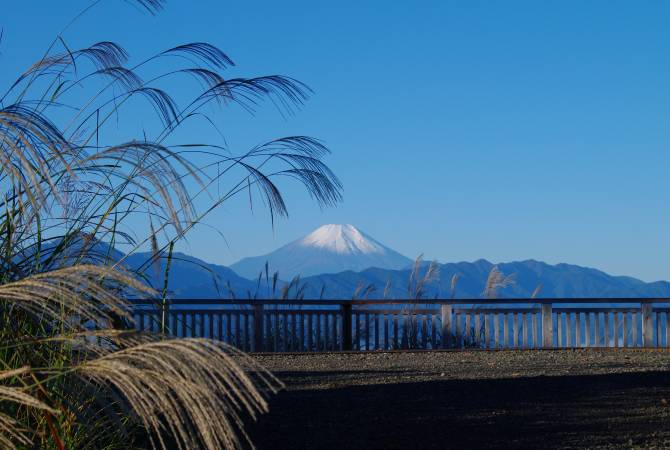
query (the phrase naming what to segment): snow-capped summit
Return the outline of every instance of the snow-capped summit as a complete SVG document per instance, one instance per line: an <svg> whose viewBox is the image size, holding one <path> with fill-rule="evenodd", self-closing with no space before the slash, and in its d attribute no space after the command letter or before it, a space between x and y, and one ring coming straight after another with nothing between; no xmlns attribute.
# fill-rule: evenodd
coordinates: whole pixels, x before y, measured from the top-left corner
<svg viewBox="0 0 670 450"><path fill-rule="evenodd" d="M242 259L230 267L240 275L249 278L257 278L268 261L270 272L278 271L281 279L288 279L297 275L306 276L327 273L336 273L348 270L359 271L372 267L388 269L403 269L412 263L410 259L385 246L352 225L328 224L318 228L311 233L266 255Z"/></svg>
<svg viewBox="0 0 670 450"><path fill-rule="evenodd" d="M334 224L328 224L320 227L305 237L296 242L297 244L307 247L316 247L326 249L338 253L361 253L365 254L376 253L384 253L385 247L370 237L361 232L353 226L349 224L344 225Z"/></svg>

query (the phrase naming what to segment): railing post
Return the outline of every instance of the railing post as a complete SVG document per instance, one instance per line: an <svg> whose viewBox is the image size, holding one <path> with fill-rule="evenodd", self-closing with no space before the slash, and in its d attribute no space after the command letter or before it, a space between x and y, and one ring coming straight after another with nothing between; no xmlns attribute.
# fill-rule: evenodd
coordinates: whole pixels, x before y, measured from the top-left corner
<svg viewBox="0 0 670 450"><path fill-rule="evenodd" d="M642 321L642 329L643 347L648 348L653 347L653 341L654 331L652 309L652 304L648 302L641 303Z"/></svg>
<svg viewBox="0 0 670 450"><path fill-rule="evenodd" d="M543 303L541 311L542 321L542 339L544 348L551 348L553 345L553 331L552 308L552 303Z"/></svg>
<svg viewBox="0 0 670 450"><path fill-rule="evenodd" d="M263 350L263 323L264 305L261 303L255 303L254 306L254 351L259 352Z"/></svg>
<svg viewBox="0 0 670 450"><path fill-rule="evenodd" d="M342 351L352 351L352 307L351 303L341 303L342 323Z"/></svg>
<svg viewBox="0 0 670 450"><path fill-rule="evenodd" d="M442 327L441 331L442 343L442 348L450 348L452 339L451 338L451 327L452 309L452 305L448 304L442 304L440 310L441 308L441 321Z"/></svg>

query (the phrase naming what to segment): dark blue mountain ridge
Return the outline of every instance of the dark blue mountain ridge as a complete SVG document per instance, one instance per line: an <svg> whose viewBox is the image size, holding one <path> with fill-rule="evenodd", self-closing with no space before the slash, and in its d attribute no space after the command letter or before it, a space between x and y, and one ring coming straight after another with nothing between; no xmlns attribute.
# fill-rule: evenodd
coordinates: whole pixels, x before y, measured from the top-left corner
<svg viewBox="0 0 670 450"><path fill-rule="evenodd" d="M257 283L241 277L226 266L209 263L199 259L180 252L174 252L170 262L168 282L168 293L171 298L201 298L205 299L214 298L231 298L232 296L246 298L253 294L257 289ZM164 252L155 262L150 264L144 271L144 275L151 286L160 291L163 287L165 278L165 271L168 259ZM140 268L146 261L151 259L153 253L147 252L130 254L126 259L124 265L131 270Z"/></svg>
<svg viewBox="0 0 670 450"><path fill-rule="evenodd" d="M628 276L613 276L596 269L563 263L552 265L534 260L494 264L488 261L481 259L473 262L465 262L438 264L439 274L436 279L428 283L425 298L449 298L451 294L451 282L454 275L458 274L454 298L481 298L489 273L495 264L505 275L514 275L514 284L499 291L499 298L529 298L540 284L539 298L615 298L670 297L670 283L663 281L648 283ZM412 293L408 291L409 270L388 270L372 268L357 272L349 271L336 274L327 274L309 277L303 280L308 286L305 290L305 297L318 297L324 286L324 298L350 298L359 285L372 285L376 288L366 298L375 299L382 298L386 289L387 298L409 298ZM424 274L427 264L423 264L422 269Z"/></svg>
<svg viewBox="0 0 670 450"><path fill-rule="evenodd" d="M631 298L670 297L670 283L665 281L647 283L629 276L613 276L597 269L562 263L553 265L534 260L495 264L505 275L514 275L515 283L499 291L499 298L529 298L540 284L539 298ZM176 299L203 298L279 298L281 290L287 283L281 275L274 290L272 288L272 272L267 282L264 274L261 280L242 277L226 266L214 264L176 251L172 256L169 274L168 291L170 297ZM374 287L365 297L370 299L391 298L410 298L413 294L407 289L412 267L404 266L400 269L378 268L373 267L362 270L348 270L332 273L313 275L301 279L299 288L290 290L289 296L294 297L297 290L302 289L301 295L305 298L350 299L359 289L359 299L367 286ZM426 284L425 298L450 298L452 277L457 274L459 278L454 293L456 298L481 298L489 274L495 265L483 258L475 261L437 264L438 275ZM127 255L103 242L92 243L96 254L95 263L105 259L117 261L125 257L124 265L131 270L138 270L151 256L150 251ZM149 264L142 273L149 285L160 291L163 287L167 255L163 253L155 264ZM66 254L78 255L80 247L75 243ZM49 246L45 246L40 252L42 260L50 251ZM425 262L420 267L420 277L426 272L429 263ZM85 258L82 262L92 262Z"/></svg>
<svg viewBox="0 0 670 450"><path fill-rule="evenodd" d="M48 241L38 249L34 246L29 247L16 256L17 263L35 266L37 253L43 270L52 270L77 264L112 264L121 261L123 266L130 271L137 273L139 278L158 291L162 291L165 281L165 272L168 259L167 253L163 252L156 258L152 258L153 252L138 252L127 255L104 241L93 240L84 235L78 235L71 238L63 249L58 248L60 242L54 243ZM168 291L170 298L229 298L234 295L251 296L257 289L257 283L241 277L226 266L212 264L180 252L174 252L171 258L169 274Z"/></svg>
<svg viewBox="0 0 670 450"><path fill-rule="evenodd" d="M425 298L449 298L451 294L451 281L455 273L459 276L455 291L455 298L482 298L487 278L494 265L506 275L514 275L514 284L501 290L498 296L502 298L529 298L540 284L539 298L632 298L670 297L670 283L663 281L648 283L628 276L613 276L596 269L568 264L552 265L533 260L494 264L482 259L473 262L437 264L438 276L427 284ZM169 284L171 297L184 299L191 298L229 298L233 295L237 298L279 298L281 289L288 282L280 280L274 292L268 287L264 276L260 283L256 280L248 280L235 274L232 270L223 266L211 265L195 258L187 257L171 266ZM365 298L374 299L389 298L405 299L413 296L408 287L411 269L395 270L375 268L370 268L359 272L351 271L311 276L300 280L303 298L346 299L352 298L357 289L361 292L371 284L374 288ZM425 273L427 264L422 264L419 277ZM217 276L218 292L212 276ZM297 289L293 288L289 296L293 298ZM232 294L226 286L227 282L232 288ZM211 267L211 271L205 270L202 266Z"/></svg>

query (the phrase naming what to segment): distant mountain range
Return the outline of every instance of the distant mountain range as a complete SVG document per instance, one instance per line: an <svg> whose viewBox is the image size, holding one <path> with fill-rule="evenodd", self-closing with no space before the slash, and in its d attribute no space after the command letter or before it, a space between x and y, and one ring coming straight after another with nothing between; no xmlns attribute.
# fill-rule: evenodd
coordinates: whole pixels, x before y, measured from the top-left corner
<svg viewBox="0 0 670 450"><path fill-rule="evenodd" d="M513 275L515 281L511 286L501 289L499 293L499 298L530 298L535 290L539 289L538 298L571 298L658 297L670 297L670 283L663 281L648 283L630 277L612 276L595 269L566 264L551 265L533 260L495 264L485 260L479 260L474 262L465 262L441 264L437 265L439 276L427 286L425 298L448 298L452 295L451 289L452 277L457 274L457 280L454 291L455 298L481 298L491 269L495 266L506 275ZM350 298L357 288L373 285L375 289L367 298L375 299L382 298L386 292L386 298L407 298L412 293L407 290L411 270L407 269L398 271L371 268L357 273L350 271L337 274L325 274L306 278L302 281L308 285L305 291L306 298L318 296L323 288L326 298Z"/></svg>
<svg viewBox="0 0 670 450"><path fill-rule="evenodd" d="M267 255L244 259L228 267L209 263L182 253L174 253L170 267L168 289L171 298L279 298L294 276L301 274L300 282L290 285L289 297L336 299L361 298L407 298L413 296L408 287L413 261L380 243L351 225L324 225L308 235ZM472 262L436 264L438 275L426 284L425 298L448 298L453 294L457 298L481 298L490 272L495 265L502 273L514 276L514 283L499 291L499 298L529 298L537 288L541 298L611 297L670 297L670 283L663 281L648 283L630 277L609 275L596 269L566 264L551 265L533 260L496 264L482 259ZM163 256L157 263L146 266L145 277L155 288L162 290L167 257ZM141 268L151 257L150 252L129 255L124 262L131 269ZM118 260L125 255L103 243L96 243L96 253ZM426 273L428 262L420 266L419 277ZM455 276L458 280L452 293L452 281ZM275 270L279 276L273 281ZM265 272L265 261L270 269Z"/></svg>
<svg viewBox="0 0 670 450"><path fill-rule="evenodd" d="M301 295L308 298L348 299L358 292L358 296L373 299L386 298L408 298L408 287L413 261L384 245L351 225L324 225L308 235L266 255L243 259L229 268L213 264L182 254L175 254L170 271L169 290L173 298L264 297L279 297L281 290L295 275L301 275L298 286L292 286L289 296ZM453 293L456 298L482 298L487 278L494 266L507 275L513 275L515 283L499 291L500 298L528 298L539 288L539 297L549 298L604 297L670 297L670 283L663 281L648 283L630 277L609 275L596 269L566 264L551 265L533 260L495 264L482 259L472 262L437 264L438 276L427 283L425 297L449 298L452 294L452 281L454 276L458 278ZM135 254L128 258L128 265L135 268L151 254ZM157 272L148 276L156 286L160 286L165 261ZM428 263L422 263L419 277L425 273ZM275 270L279 276L274 289L272 277ZM265 272L266 260L269 268L267 276Z"/></svg>
<svg viewBox="0 0 670 450"><path fill-rule="evenodd" d="M176 251L172 256L169 273L168 291L171 298L231 298L232 296L245 298L257 291L257 283L242 277L226 266L212 264ZM155 289L162 290L167 259L164 254L160 259L150 265L145 272L146 278ZM127 267L134 269L142 266L147 260L151 259L152 254L148 252L129 255L125 263Z"/></svg>

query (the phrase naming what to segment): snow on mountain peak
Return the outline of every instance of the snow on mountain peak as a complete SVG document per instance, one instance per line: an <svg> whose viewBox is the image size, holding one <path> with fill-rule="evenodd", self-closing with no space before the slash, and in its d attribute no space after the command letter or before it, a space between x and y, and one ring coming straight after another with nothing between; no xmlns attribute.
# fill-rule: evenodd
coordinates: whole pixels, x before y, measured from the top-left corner
<svg viewBox="0 0 670 450"><path fill-rule="evenodd" d="M338 224L328 224L320 227L299 241L298 244L307 247L316 247L342 254L362 253L364 254L385 253L384 247L373 239L361 232L353 226L349 224L342 225Z"/></svg>
<svg viewBox="0 0 670 450"><path fill-rule="evenodd" d="M412 264L410 259L387 247L351 225L330 224L321 226L306 236L283 246L265 255L245 258L232 265L232 269L243 277L254 278L268 265L270 272L276 271L286 280L298 275L305 276L337 273L350 270L357 272L373 267L387 269L400 270Z"/></svg>

